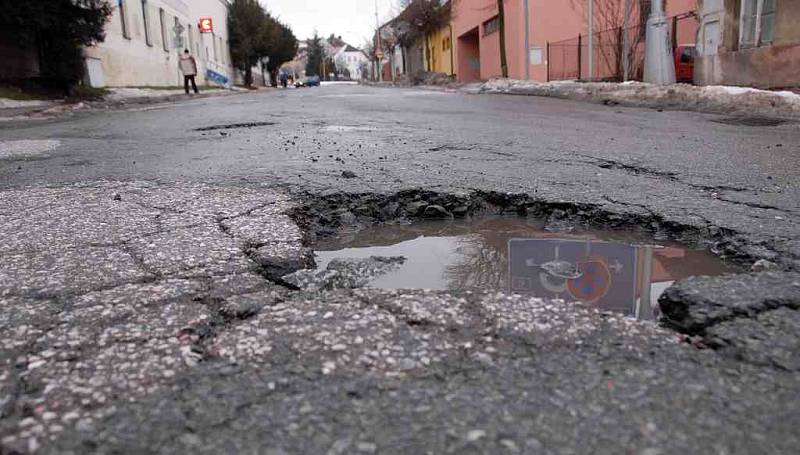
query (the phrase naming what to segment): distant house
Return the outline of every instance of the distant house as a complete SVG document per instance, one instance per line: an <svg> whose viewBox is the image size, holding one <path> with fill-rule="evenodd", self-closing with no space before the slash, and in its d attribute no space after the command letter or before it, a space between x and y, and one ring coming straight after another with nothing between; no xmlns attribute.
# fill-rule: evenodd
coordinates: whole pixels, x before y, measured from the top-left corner
<svg viewBox="0 0 800 455"><path fill-rule="evenodd" d="M752 86L764 88L800 87L800 1L794 0L700 0L699 16L701 22L695 64L695 83Z"/></svg>
<svg viewBox="0 0 800 455"><path fill-rule="evenodd" d="M334 59L336 63L337 69L346 68L348 73L346 76L354 80L359 80L368 76L367 74L362 74L362 67L363 63L368 61L367 56L360 50L348 44L347 44L341 48L340 48Z"/></svg>

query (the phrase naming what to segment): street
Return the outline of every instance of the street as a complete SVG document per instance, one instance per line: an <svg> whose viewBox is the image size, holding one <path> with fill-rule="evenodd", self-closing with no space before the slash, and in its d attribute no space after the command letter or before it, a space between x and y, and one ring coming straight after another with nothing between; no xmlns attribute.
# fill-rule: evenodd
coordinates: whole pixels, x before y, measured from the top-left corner
<svg viewBox="0 0 800 455"><path fill-rule="evenodd" d="M795 121L743 122L737 117L693 112L641 109L527 96L484 95L333 84L316 88L275 90L75 114L58 119L0 123L0 329L0 453L593 453L678 454L796 453L800 448L800 125ZM439 207L460 217L494 212L538 218L552 231L575 225L638 232L708 250L743 271L738 275L690 279L666 291L662 325L595 311L590 306L494 292L368 289L299 292L280 278L310 265L314 241L347 230L424 217L412 207Z"/></svg>

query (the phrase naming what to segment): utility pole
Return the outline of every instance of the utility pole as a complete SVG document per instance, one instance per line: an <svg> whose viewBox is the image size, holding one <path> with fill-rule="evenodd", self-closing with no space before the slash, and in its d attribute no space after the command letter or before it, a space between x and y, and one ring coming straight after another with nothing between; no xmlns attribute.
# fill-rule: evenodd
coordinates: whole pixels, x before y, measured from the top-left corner
<svg viewBox="0 0 800 455"><path fill-rule="evenodd" d="M379 18L378 9L378 4L377 0L375 0L375 9L376 31L376 66L377 80L382 83L382 70L381 66L382 61L382 57L377 56L382 55Z"/></svg>
<svg viewBox="0 0 800 455"><path fill-rule="evenodd" d="M593 77L594 73L594 38L593 33L594 11L594 0L588 0L588 68L589 72L588 75L588 80L591 81Z"/></svg>
<svg viewBox="0 0 800 455"><path fill-rule="evenodd" d="M651 14L647 21L646 46L644 76L644 81L650 83L662 85L667 85L674 84L676 80L673 53L667 27L667 19L663 9L663 0L653 0Z"/></svg>
<svg viewBox="0 0 800 455"><path fill-rule="evenodd" d="M524 0L524 17L525 31L524 38L525 60L525 79L530 81L530 68L531 64L530 55L530 42L529 29L530 25L529 14L529 0Z"/></svg>
<svg viewBox="0 0 800 455"><path fill-rule="evenodd" d="M628 81L630 76L630 47L629 24L631 11L630 9L631 5L630 0L625 0L623 23L623 50L621 58L623 59L623 81Z"/></svg>

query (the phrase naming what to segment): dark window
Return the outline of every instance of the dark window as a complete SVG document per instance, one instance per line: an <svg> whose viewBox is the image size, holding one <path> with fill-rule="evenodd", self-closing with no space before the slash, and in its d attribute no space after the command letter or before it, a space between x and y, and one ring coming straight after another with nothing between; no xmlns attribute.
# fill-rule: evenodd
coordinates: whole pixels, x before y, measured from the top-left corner
<svg viewBox="0 0 800 455"><path fill-rule="evenodd" d="M499 17L495 17L483 23L483 30L484 28L483 37L499 31Z"/></svg>
<svg viewBox="0 0 800 455"><path fill-rule="evenodd" d="M761 45L770 44L773 42L774 36L775 8L775 0L763 0L760 16L761 24L759 41Z"/></svg>
<svg viewBox="0 0 800 455"><path fill-rule="evenodd" d="M168 39L166 21L166 14L163 8L159 8L159 18L160 22L161 34L162 46L164 51L169 51Z"/></svg>
<svg viewBox="0 0 800 455"><path fill-rule="evenodd" d="M685 47L682 51L680 57L680 62L684 64L690 64L694 63L695 57L695 47Z"/></svg>
<svg viewBox="0 0 800 455"><path fill-rule="evenodd" d="M148 0L141 0L142 12L142 16L144 28L145 41L148 46L152 46L152 41L150 33L150 28L148 6Z"/></svg>
<svg viewBox="0 0 800 455"><path fill-rule="evenodd" d="M127 17L127 12L125 6L125 0L118 0L118 7L119 11L122 34L125 39L130 39L130 36L128 28Z"/></svg>

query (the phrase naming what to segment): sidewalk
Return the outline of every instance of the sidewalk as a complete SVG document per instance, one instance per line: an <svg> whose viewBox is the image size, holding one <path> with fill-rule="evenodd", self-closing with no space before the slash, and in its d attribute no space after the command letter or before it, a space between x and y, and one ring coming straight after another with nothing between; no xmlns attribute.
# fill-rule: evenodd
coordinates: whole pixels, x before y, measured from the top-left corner
<svg viewBox="0 0 800 455"><path fill-rule="evenodd" d="M574 81L540 82L503 79L493 79L480 86L476 93L504 94L538 96L546 96L623 106L675 110L682 110L747 115L761 115L785 117L800 117L800 94L787 91L768 91L745 87L717 86L695 86L687 84L677 84L669 86L661 86L639 82L611 83L598 82L588 83Z"/></svg>
<svg viewBox="0 0 800 455"><path fill-rule="evenodd" d="M368 82L363 84L378 87L414 87L424 89L472 94L499 94L552 97L612 105L669 110L681 110L750 116L762 116L800 118L800 94L789 91L768 91L746 87L724 86L695 86L688 84L677 84L669 86L661 86L633 81L622 83L564 81L540 82L497 78L485 82L469 83L450 83L438 85L411 85L403 83L381 82Z"/></svg>
<svg viewBox="0 0 800 455"><path fill-rule="evenodd" d="M80 111L119 108L132 105L142 105L221 96L226 96L251 92L251 90L235 87L231 89L215 88L202 88L199 94L186 95L182 88L171 89L153 88L124 88L108 88L108 94L101 99L97 100L70 102L63 100L44 100L22 101L0 98L0 122L32 120L43 120Z"/></svg>

